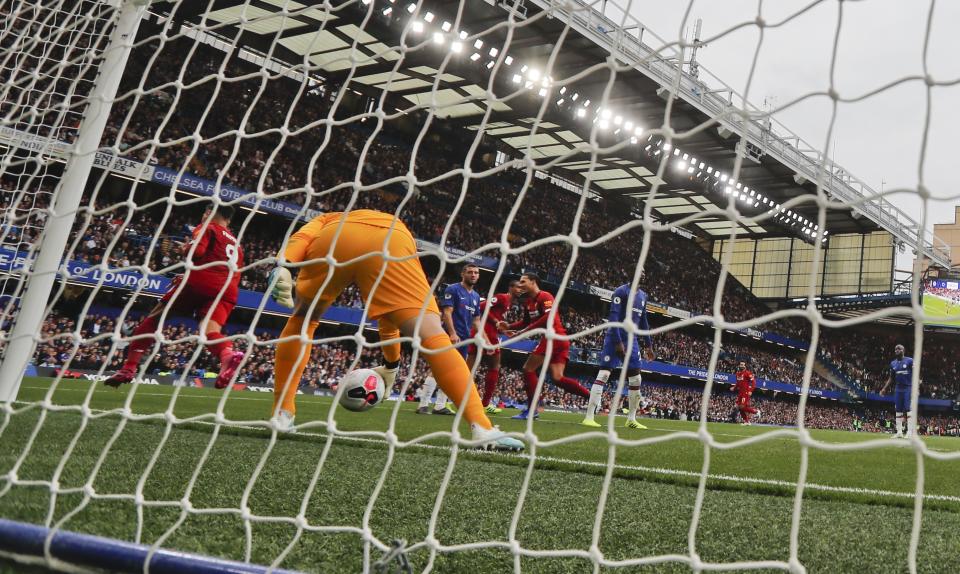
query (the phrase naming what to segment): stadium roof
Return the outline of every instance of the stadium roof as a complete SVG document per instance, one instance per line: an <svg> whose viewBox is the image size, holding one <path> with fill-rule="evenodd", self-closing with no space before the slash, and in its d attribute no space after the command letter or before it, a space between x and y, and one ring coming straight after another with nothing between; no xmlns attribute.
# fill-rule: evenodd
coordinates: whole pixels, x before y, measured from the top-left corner
<svg viewBox="0 0 960 574"><path fill-rule="evenodd" d="M340 83L349 80L349 88L377 97L387 90L386 110L434 107L434 115L463 129L483 129L514 157L524 155L577 182L588 176L593 190L609 198L618 197L635 205L647 201L653 184L661 184L650 204L660 220L674 221L714 207L724 209L734 196L739 210L749 217L773 212L778 218L738 225L738 232L746 235L799 237L811 241L816 232L817 205L802 203L789 210L776 207L796 197L815 195L818 169L827 164L826 192L835 200L856 201L874 192L782 127L764 118L745 120L733 114L736 93L717 79L679 73L672 51L661 57L641 42L652 34L640 25L624 31L585 5L572 14L557 19L539 11L546 3L530 0L525 5L526 15L508 26L508 10L487 1L429 0L417 5L406 0L344 3L327 11L318 0L214 0L206 18L206 31L231 41L240 33L237 45L295 66L308 63L314 76ZM888 202L868 201L856 209L829 209L825 228L830 235L886 230L906 245L915 245L919 225ZM690 230L707 237L729 236L730 225L725 214L710 214L685 225ZM174 18L197 30L208 2L178 4ZM673 100L668 125L682 137L670 143L645 131L663 125L668 98ZM742 138L745 134L744 157L735 188L727 185ZM601 147L616 147L596 156L592 173L588 141L593 137ZM942 264L943 253L932 247L932 235L919 248ZM607 62L615 49L621 69L612 80ZM660 177L656 176L664 150L676 154ZM486 98L488 84L497 100ZM161 13L167 4L153 4ZM402 55L404 33L408 51Z"/></svg>

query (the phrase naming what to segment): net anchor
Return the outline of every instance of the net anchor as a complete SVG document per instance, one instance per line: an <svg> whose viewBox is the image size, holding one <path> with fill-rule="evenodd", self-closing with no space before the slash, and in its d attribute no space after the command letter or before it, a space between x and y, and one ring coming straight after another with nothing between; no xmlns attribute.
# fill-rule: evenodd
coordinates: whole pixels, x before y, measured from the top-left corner
<svg viewBox="0 0 960 574"><path fill-rule="evenodd" d="M374 563L374 571L378 574L395 574L393 573L413 574L413 570L406 553L406 541L402 539L395 539L391 542L391 546L378 561Z"/></svg>

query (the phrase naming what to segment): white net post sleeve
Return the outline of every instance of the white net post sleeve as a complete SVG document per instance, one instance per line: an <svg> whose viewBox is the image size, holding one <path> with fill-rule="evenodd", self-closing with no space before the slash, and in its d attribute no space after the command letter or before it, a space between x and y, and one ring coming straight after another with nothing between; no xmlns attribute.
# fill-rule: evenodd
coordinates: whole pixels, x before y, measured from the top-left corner
<svg viewBox="0 0 960 574"><path fill-rule="evenodd" d="M61 264L61 260L94 160L123 71L132 46L138 25L147 5L144 0L115 0L118 6L114 28L104 52L99 74L88 100L89 104L79 129L79 133L61 179L41 240L39 253L33 266L9 340L3 362L0 366L0 402L10 402L16 398L24 370L36 344L36 339L50 292Z"/></svg>

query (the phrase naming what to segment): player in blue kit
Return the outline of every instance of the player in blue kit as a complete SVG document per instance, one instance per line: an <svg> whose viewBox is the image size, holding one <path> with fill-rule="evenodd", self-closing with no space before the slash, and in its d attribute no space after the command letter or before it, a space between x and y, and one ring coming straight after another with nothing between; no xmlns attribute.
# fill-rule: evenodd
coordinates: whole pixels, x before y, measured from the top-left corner
<svg viewBox="0 0 960 574"><path fill-rule="evenodd" d="M625 427L635 429L647 428L635 419L641 398L640 392L641 376L640 341L645 342L645 358L650 361L655 360L652 339L649 335L633 341L628 357L627 350L629 340L629 333L621 327L611 326L606 331L600 358L600 369L591 388L586 416L581 424L588 427L597 428L602 426L594 420L594 416L599 407L603 392L609 380L612 370L623 368L625 363L628 386L628 418ZM630 284L623 284L613 292L608 321L622 323L627 321L628 306L630 293ZM630 320L635 325L645 330L650 330L646 309L647 295L643 290L637 289L634 296ZM611 413L615 412L619 402L618 397L611 403Z"/></svg>
<svg viewBox="0 0 960 574"><path fill-rule="evenodd" d="M895 409L896 433L893 438L907 438L913 435L913 425L909 424L908 430L904 434L904 421L909 422L909 414L911 410L911 394L913 371L913 359L904 356L905 350L903 345L898 344L895 348L895 358L890 365L890 372L880 394L886 394L887 390L891 383L895 383L894 395Z"/></svg>
<svg viewBox="0 0 960 574"><path fill-rule="evenodd" d="M461 345L455 349L466 359L469 346L464 342L472 337L470 333L483 330L480 324L480 295L474 289L480 277L479 266L467 263L461 270L461 282L450 285L446 288L439 304L442 314L442 324L454 345ZM417 411L418 414L430 414L429 401L437 382L431 375L425 379L420 399L420 406ZM453 415L454 411L446 407L447 399L442 390L437 392L437 397L432 414Z"/></svg>

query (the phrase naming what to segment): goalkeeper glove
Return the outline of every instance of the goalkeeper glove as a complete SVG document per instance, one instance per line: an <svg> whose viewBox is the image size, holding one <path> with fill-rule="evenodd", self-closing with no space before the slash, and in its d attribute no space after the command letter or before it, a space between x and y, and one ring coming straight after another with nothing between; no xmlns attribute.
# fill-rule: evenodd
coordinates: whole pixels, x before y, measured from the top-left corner
<svg viewBox="0 0 960 574"><path fill-rule="evenodd" d="M373 370L380 375L384 382L384 386L388 393L392 389L395 383L399 369L399 367L395 367L391 368L383 365L373 368Z"/></svg>
<svg viewBox="0 0 960 574"><path fill-rule="evenodd" d="M293 279L289 270L283 267L276 267L270 272L268 280L273 286L270 291L270 295L279 305L289 308L294 308L294 303L292 294L293 286Z"/></svg>

